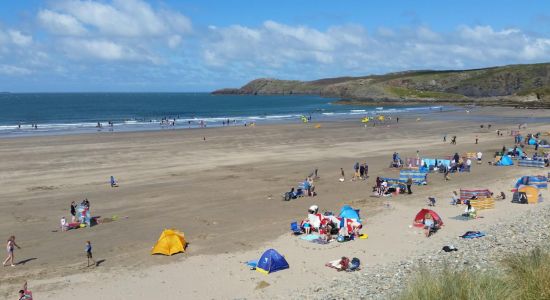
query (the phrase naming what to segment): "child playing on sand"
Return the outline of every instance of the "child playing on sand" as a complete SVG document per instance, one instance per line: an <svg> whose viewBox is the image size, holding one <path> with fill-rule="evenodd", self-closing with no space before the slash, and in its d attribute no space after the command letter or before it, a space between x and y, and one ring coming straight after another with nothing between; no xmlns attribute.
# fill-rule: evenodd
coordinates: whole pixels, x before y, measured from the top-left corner
<svg viewBox="0 0 550 300"><path fill-rule="evenodd" d="M60 225L61 229L62 232L67 231L68 227L68 224L65 217L62 217L60 221Z"/></svg>
<svg viewBox="0 0 550 300"><path fill-rule="evenodd" d="M92 250L92 246L90 241L87 241L86 243L85 250L87 258L87 267L91 266L90 265L90 260L92 261L95 266L97 264L95 260L93 259Z"/></svg>
<svg viewBox="0 0 550 300"><path fill-rule="evenodd" d="M32 292L28 290L27 285L27 281L25 281L25 282L22 289L19 292L19 300L32 300Z"/></svg>
<svg viewBox="0 0 550 300"><path fill-rule="evenodd" d="M14 261L14 247L16 247L19 249L21 249L21 247L16 244L15 240L15 236L12 235L9 239L8 239L6 248L7 250L7 257L3 262L3 266L6 266L7 262L10 261L10 265L13 267L15 266Z"/></svg>

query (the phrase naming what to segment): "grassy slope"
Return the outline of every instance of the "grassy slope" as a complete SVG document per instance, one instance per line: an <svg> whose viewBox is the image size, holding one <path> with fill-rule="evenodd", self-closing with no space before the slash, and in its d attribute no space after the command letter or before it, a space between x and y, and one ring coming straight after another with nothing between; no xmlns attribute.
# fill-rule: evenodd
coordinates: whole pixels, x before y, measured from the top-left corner
<svg viewBox="0 0 550 300"><path fill-rule="evenodd" d="M482 272L471 269L461 270L452 270L446 267L441 271L433 271L422 269L398 299L406 300L466 299L523 300L550 299L550 252L539 248L527 253L510 255L504 259L500 272Z"/></svg>
<svg viewBox="0 0 550 300"><path fill-rule="evenodd" d="M415 101L439 100L463 102L467 100L476 100L488 98L492 101L496 101L498 97L516 97L512 101L520 101L522 97L528 96L545 103L550 103L550 62L545 64L517 65L480 69L457 71L453 70L445 71L412 71L360 77L352 77L330 78L304 82L298 81L267 79L255 79L235 92L243 94L319 94L325 96L356 100L406 100Z"/></svg>

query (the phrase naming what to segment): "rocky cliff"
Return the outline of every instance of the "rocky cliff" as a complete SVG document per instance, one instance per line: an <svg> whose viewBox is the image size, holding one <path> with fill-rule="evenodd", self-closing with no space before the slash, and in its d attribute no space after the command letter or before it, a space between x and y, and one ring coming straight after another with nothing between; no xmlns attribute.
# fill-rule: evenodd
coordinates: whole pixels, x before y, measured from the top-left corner
<svg viewBox="0 0 550 300"><path fill-rule="evenodd" d="M298 81L271 79L256 79L237 89L225 89L214 91L213 94L281 95L302 94L311 94L343 99L339 103L370 104L379 104L383 102L402 103L409 104L413 103L440 102L460 104L500 105L538 107L550 107L550 62L540 64L514 65L481 69L465 70L431 71L410 71L380 75L373 75L361 77L350 77L330 78L311 81Z"/></svg>

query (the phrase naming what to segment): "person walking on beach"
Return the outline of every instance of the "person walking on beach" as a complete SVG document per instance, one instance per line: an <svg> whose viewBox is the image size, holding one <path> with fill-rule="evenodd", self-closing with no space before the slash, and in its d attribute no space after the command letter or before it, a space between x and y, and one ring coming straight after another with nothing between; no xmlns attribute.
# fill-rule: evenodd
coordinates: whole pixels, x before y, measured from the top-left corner
<svg viewBox="0 0 550 300"><path fill-rule="evenodd" d="M447 134L444 134L443 138L443 142L446 142L447 136Z"/></svg>
<svg viewBox="0 0 550 300"><path fill-rule="evenodd" d="M399 117L396 117L396 123L399 123Z"/></svg>
<svg viewBox="0 0 550 300"><path fill-rule="evenodd" d="M90 260L92 261L95 266L97 264L95 260L93 259L92 250L92 246L90 241L87 241L86 243L85 250L87 258L87 267L90 267Z"/></svg>
<svg viewBox="0 0 550 300"><path fill-rule="evenodd" d="M475 144L478 144L478 137L476 134L475 139Z"/></svg>
<svg viewBox="0 0 550 300"><path fill-rule="evenodd" d="M453 135L451 142L451 144L456 145L456 138L458 137L454 136Z"/></svg>
<svg viewBox="0 0 550 300"><path fill-rule="evenodd" d="M345 181L345 173L343 169L344 168L340 168L341 172L341 176L340 181L343 181L341 182Z"/></svg>
<svg viewBox="0 0 550 300"><path fill-rule="evenodd" d="M21 247L16 244L15 240L15 236L11 235L9 239L8 239L6 248L7 252L7 257L3 262L3 266L6 266L7 262L10 261L10 265L13 267L15 266L14 261L14 247L16 247L19 249L21 249Z"/></svg>
<svg viewBox="0 0 550 300"><path fill-rule="evenodd" d="M413 181L411 177L408 177L406 184L407 188L407 192L408 194L412 194L411 185L412 187Z"/></svg>

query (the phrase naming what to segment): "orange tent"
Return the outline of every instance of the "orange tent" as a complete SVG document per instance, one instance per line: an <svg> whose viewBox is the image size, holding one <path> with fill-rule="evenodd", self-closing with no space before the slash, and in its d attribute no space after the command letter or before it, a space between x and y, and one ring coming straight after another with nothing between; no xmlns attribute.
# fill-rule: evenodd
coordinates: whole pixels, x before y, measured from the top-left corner
<svg viewBox="0 0 550 300"><path fill-rule="evenodd" d="M177 230L171 229L165 229L162 233L157 242L153 248L150 254L161 254L170 256L177 253L181 252L185 252L186 240L185 242L184 233Z"/></svg>

